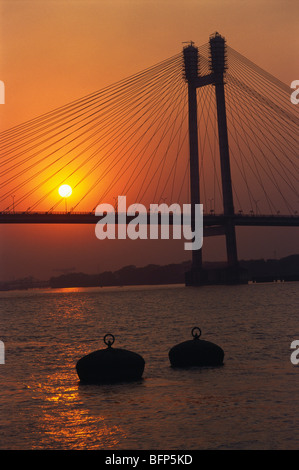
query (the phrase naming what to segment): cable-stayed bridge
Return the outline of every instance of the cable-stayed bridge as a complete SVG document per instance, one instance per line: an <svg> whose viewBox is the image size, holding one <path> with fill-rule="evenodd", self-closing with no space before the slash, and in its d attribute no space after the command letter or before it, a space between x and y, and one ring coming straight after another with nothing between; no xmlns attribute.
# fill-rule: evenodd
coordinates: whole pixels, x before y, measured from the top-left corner
<svg viewBox="0 0 299 470"><path fill-rule="evenodd" d="M299 226L298 205L298 131L299 115L298 108L290 102L290 88L227 45L217 32L207 43L198 48L191 43L180 53L121 81L1 133L0 223L96 223L95 210L99 203L109 203L117 210L117 197L125 194L129 204L140 203L147 207L152 203L204 204L204 235L225 235L228 261L227 271L219 275L232 282L240 281L235 226ZM191 284L199 284L208 280L202 268L201 251L191 253L193 257L192 269L187 282ZM73 193L67 200L59 196L58 189L65 182L72 187Z"/></svg>

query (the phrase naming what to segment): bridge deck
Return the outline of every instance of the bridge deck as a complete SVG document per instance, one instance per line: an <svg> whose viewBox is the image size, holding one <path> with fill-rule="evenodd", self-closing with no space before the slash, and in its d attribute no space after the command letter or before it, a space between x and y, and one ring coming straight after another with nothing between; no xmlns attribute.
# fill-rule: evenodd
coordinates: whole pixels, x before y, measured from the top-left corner
<svg viewBox="0 0 299 470"><path fill-rule="evenodd" d="M37 212L32 213L22 212L0 212L0 224L95 224L103 217L95 216L95 212L57 212L53 213ZM290 227L299 226L299 215L258 215L236 214L231 218L235 226L281 226ZM221 227L227 225L228 217L222 214L203 214L203 227ZM174 217L170 212L169 216L169 225L183 223L183 217L177 215ZM158 212L158 224L168 221L168 217L162 216ZM135 215L126 215L126 223L128 223L136 217ZM152 214L147 213L147 223L148 225ZM115 223L118 224L118 212L115 215Z"/></svg>

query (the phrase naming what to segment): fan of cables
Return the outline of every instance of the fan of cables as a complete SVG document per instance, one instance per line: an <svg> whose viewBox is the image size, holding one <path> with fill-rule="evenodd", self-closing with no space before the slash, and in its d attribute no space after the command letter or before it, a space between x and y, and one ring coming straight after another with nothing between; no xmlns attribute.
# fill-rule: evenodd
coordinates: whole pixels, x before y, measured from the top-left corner
<svg viewBox="0 0 299 470"><path fill-rule="evenodd" d="M67 182L73 189L71 211L94 211L99 203L114 203L118 195L126 195L129 203L137 202L148 206L152 203L189 203L188 90L183 75L183 55L177 54L149 68L80 99L16 126L1 133L0 210L11 211L13 197L13 208L19 211L58 211L63 201L58 195L58 187ZM295 213L299 201L298 186L298 108L290 103L290 88L233 49L228 47L225 80L226 108L235 211L260 214ZM221 174L218 143L218 129L214 85L198 88L198 115L200 192L205 211L222 212ZM204 75L210 73L210 58L209 43L199 47L199 74Z"/></svg>

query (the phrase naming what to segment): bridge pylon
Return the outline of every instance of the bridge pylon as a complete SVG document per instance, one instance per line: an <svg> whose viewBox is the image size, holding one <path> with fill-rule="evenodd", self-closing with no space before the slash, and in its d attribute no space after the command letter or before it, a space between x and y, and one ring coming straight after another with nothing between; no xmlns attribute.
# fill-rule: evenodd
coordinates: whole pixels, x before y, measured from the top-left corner
<svg viewBox="0 0 299 470"><path fill-rule="evenodd" d="M209 85L213 85L215 89L217 113L218 134L222 185L223 207L225 219L224 230L226 240L227 266L218 270L208 271L203 269L202 258L202 250L193 251L191 270L186 273L186 285L197 285L221 283L240 283L245 281L244 274L239 265L237 251L237 246L234 219L234 210L231 175L226 113L224 81L224 76L226 68L226 41L218 32L210 37L210 73L204 76L199 75L199 61L198 48L191 44L183 49L185 78L188 84L189 145L190 172L191 206L193 211L196 204L200 203L199 165L198 160L198 136L197 113L197 88Z"/></svg>

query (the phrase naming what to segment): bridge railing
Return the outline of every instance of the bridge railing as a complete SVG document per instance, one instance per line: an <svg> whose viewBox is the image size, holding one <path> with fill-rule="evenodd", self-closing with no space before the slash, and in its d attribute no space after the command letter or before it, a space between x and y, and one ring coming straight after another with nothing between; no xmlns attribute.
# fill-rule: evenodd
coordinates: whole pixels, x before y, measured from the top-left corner
<svg viewBox="0 0 299 470"><path fill-rule="evenodd" d="M96 217L95 211L35 211L17 211L9 210L11 211L3 210L5 211L0 211L0 215L11 215L20 216L41 215L39 216L55 215L59 216L60 215L68 215L77 216L92 215ZM231 216L236 219L241 218L261 218L259 219L268 218L299 218L299 213L289 214L280 214L279 212L275 214L262 214L238 212ZM227 218L224 213L217 213L213 211L207 212L203 211L203 218ZM152 212L148 211L147 214L148 215L152 214ZM119 213L115 210L116 217ZM162 215L164 213L159 211ZM129 215L132 217L132 214Z"/></svg>

